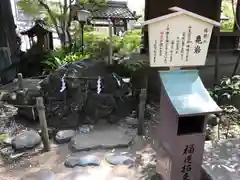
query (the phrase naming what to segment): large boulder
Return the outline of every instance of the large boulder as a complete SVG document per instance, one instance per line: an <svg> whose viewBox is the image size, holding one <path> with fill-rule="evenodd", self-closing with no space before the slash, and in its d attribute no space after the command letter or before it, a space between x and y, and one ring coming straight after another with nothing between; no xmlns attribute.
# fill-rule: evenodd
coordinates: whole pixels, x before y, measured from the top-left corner
<svg viewBox="0 0 240 180"><path fill-rule="evenodd" d="M92 154L80 157L76 156L71 156L66 159L65 163L64 163L66 167L84 166L99 166L101 162L101 161L100 157L99 157L95 155L90 155Z"/></svg>
<svg viewBox="0 0 240 180"><path fill-rule="evenodd" d="M134 136L136 135L136 131L127 128L116 126L118 125L108 125L104 124L101 126L97 126L94 130L93 132L87 134L79 133L71 139L70 146L73 151L82 151L100 149L105 149L122 148L126 148L130 146L133 142Z"/></svg>
<svg viewBox="0 0 240 180"><path fill-rule="evenodd" d="M40 144L41 140L41 138L39 134L35 131L31 130L27 131L26 131L18 135L12 139L12 144L13 148L17 150L21 150L26 149L33 148L39 144Z"/></svg>
<svg viewBox="0 0 240 180"><path fill-rule="evenodd" d="M75 134L76 132L73 130L64 130L57 132L55 139L57 142L58 143L60 144L65 143L71 140L71 139Z"/></svg>
<svg viewBox="0 0 240 180"><path fill-rule="evenodd" d="M50 75L41 82L41 92L45 98L46 108L46 115L48 120L48 124L63 129L70 128L75 128L80 125L85 123L89 124L96 123L98 119L106 118L110 118L113 114L117 114L120 108L118 107L130 107L126 96L129 91L127 84L123 82L122 78L117 75L118 74L108 72L104 64L90 59L86 59L65 65ZM98 94L98 83L100 84L101 92ZM124 112L128 112L125 109Z"/></svg>

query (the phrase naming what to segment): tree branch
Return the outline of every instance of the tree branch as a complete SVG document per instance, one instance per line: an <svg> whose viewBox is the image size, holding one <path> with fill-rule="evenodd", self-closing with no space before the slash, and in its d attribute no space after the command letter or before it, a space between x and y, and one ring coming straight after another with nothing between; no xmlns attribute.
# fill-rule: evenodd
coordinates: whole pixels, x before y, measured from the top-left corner
<svg viewBox="0 0 240 180"><path fill-rule="evenodd" d="M47 4L42 1L44 0L38 0L39 4L44 8L46 9L55 27L58 35L60 35L60 32L58 28L58 24L56 19L53 14L53 13Z"/></svg>
<svg viewBox="0 0 240 180"><path fill-rule="evenodd" d="M72 45L72 39L70 34L69 29L71 25L72 19L72 8L71 7L74 2L74 0L69 0L69 8L70 6L69 11L69 15L67 21L67 28L66 30L67 36L68 34L70 49Z"/></svg>
<svg viewBox="0 0 240 180"><path fill-rule="evenodd" d="M73 2L74 4L74 0L69 0L69 16L67 22L67 27L69 28L71 26L72 18L72 8L71 7Z"/></svg>
<svg viewBox="0 0 240 180"><path fill-rule="evenodd" d="M57 3L59 4L60 12L62 15L64 10L62 9L64 9L60 1Z"/></svg>
<svg viewBox="0 0 240 180"><path fill-rule="evenodd" d="M63 13L65 16L67 14L68 8L68 0L64 0Z"/></svg>

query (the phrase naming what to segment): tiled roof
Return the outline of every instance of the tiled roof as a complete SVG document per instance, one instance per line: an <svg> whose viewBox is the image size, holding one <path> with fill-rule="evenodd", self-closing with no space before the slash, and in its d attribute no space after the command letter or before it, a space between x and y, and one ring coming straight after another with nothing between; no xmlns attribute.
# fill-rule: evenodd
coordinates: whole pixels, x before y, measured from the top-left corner
<svg viewBox="0 0 240 180"><path fill-rule="evenodd" d="M129 9L126 2L112 1L108 1L108 2L100 6L99 9L93 12L92 13L93 19L100 19L113 18L126 19L133 20L137 19L134 15ZM74 8L77 9L82 7L79 3L78 5L74 5ZM84 8L89 10L90 11L91 11L91 7L84 7Z"/></svg>
<svg viewBox="0 0 240 180"><path fill-rule="evenodd" d="M23 35L28 35L33 36L35 33L40 31L41 32L46 33L51 32L49 28L48 28L44 22L40 21L37 20L35 23L35 25L29 29L22 32L20 33Z"/></svg>
<svg viewBox="0 0 240 180"><path fill-rule="evenodd" d="M128 19L136 19L131 11L130 11L125 2L121 2L109 1L98 10L92 13L94 18L107 18L111 17L111 18Z"/></svg>

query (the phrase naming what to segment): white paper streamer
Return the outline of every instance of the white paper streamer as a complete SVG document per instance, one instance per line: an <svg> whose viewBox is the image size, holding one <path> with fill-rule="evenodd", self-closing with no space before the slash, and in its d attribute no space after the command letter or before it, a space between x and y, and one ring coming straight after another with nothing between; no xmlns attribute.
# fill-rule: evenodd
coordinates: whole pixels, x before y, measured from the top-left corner
<svg viewBox="0 0 240 180"><path fill-rule="evenodd" d="M118 78L117 78L115 73L113 73L113 77L114 77L119 87L121 87L121 83Z"/></svg>
<svg viewBox="0 0 240 180"><path fill-rule="evenodd" d="M100 94L102 90L101 85L101 80L102 80L100 76L98 76L97 85L97 94Z"/></svg>
<svg viewBox="0 0 240 180"><path fill-rule="evenodd" d="M65 73L61 79L61 86L62 84L60 91L60 92L64 92L66 88L65 78L66 74Z"/></svg>

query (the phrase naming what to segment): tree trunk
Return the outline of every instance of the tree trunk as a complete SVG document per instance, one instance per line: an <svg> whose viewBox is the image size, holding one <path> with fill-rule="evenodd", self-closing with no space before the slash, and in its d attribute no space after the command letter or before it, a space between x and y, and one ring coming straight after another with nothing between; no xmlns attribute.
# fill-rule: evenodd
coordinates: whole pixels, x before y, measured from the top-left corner
<svg viewBox="0 0 240 180"><path fill-rule="evenodd" d="M55 28L60 40L62 48L64 48L64 49L70 45L71 45L71 37L69 31L70 26L71 24L71 20L72 20L70 15L71 11L71 4L74 2L71 0L69 1L69 5L67 0L64 0L64 4L63 6L59 5L59 7L61 11L62 15L62 19L58 19L54 16L52 11L50 7L49 7L47 3L42 0L38 0L38 1L42 7L44 7L47 11ZM59 20L59 25L58 23Z"/></svg>

